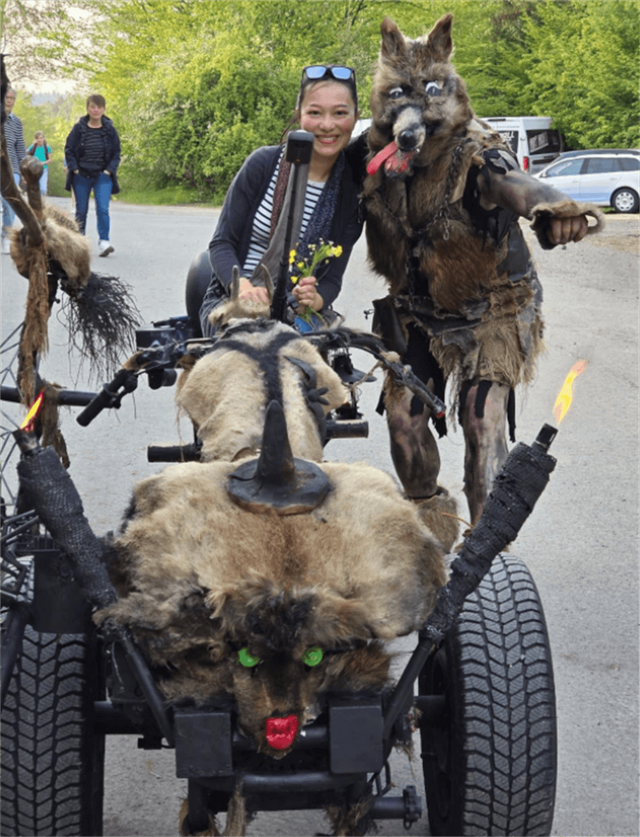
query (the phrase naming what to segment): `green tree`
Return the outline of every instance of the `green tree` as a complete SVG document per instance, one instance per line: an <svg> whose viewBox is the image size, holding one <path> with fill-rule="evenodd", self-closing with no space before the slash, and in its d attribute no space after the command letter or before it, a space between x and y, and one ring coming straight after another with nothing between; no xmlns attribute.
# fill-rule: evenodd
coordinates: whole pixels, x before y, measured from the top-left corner
<svg viewBox="0 0 640 837"><path fill-rule="evenodd" d="M534 113L546 112L554 116L555 124L562 130L570 144L577 148L620 147L637 147L640 141L638 122L639 100L639 55L638 32L640 21L640 7L637 0L618 0L614 2L578 2L570 0L561 4L549 2L540 4L538 24L527 25L531 64L528 72L529 83L523 93L523 99Z"/></svg>

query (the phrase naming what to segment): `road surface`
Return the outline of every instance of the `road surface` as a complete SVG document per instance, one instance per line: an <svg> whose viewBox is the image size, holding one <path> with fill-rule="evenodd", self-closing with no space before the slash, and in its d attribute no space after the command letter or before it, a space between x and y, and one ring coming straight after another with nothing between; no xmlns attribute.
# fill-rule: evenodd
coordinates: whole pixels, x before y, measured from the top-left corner
<svg viewBox="0 0 640 837"><path fill-rule="evenodd" d="M574 383L574 403L551 450L559 462L548 487L511 551L525 559L538 586L546 614L554 659L559 723L559 776L553 835L638 835L638 466L637 455L638 217L612 216L603 234L549 253L541 250L526 229L544 286L547 348L534 385L517 397L517 439L530 442L550 416L555 397L571 365L580 358L588 359L587 371ZM86 429L77 426L72 411L64 411L62 427L72 460L70 472L83 497L88 518L98 535L117 527L135 481L163 467L146 463L146 445L192 440L189 424L176 418L172 390L150 391L144 383L120 410L104 413ZM218 216L216 210L201 208L145 208L112 203L112 241L116 251L107 259L98 259L93 209L88 221L96 271L112 273L130 285L145 322L185 313L184 282L191 259L206 247ZM177 813L187 782L175 779L173 752L138 752L134 736L108 738L104 835L177 835ZM363 385L361 406L372 427L369 440L335 441L327 447L327 459L350 461L366 460L392 473L385 424L375 412L380 383ZM351 326L371 326L364 314L375 297L384 295L383 284L366 270L364 237L356 247L337 307ZM51 350L42 367L46 378L85 390L96 385L74 359L68 359L65 331L55 314L50 324ZM328 830L321 811L259 814L249 827L249 835L310 835ZM442 481L458 499L461 516L467 516L462 487L463 446L460 431L453 428L442 442ZM27 284L16 272L8 256L3 256L3 331L21 320ZM411 763L402 754L394 755L393 770L398 794L406 784L416 784L424 801L419 759ZM381 821L379 835L403 834L400 821ZM411 833L428 835L426 812ZM355 355L356 365L365 368L370 356ZM399 644L403 654L413 646L411 638ZM53 199L67 209L67 199Z"/></svg>

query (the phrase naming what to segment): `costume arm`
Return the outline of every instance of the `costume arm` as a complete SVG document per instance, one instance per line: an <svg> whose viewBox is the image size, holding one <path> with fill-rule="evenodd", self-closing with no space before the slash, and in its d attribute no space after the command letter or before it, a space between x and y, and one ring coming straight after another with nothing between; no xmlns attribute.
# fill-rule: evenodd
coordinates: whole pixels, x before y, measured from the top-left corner
<svg viewBox="0 0 640 837"><path fill-rule="evenodd" d="M596 217L597 225L589 230L598 231L603 225L603 213L593 204L576 202L554 188L514 167L509 156L495 150L485 155L485 164L478 173L477 182L480 193L480 202L484 209L491 210L497 205L533 221L532 227L543 249L551 249L559 244L572 240L579 241L586 235L588 227L586 215Z"/></svg>
<svg viewBox="0 0 640 837"><path fill-rule="evenodd" d="M121 146L119 136L115 128L113 128L112 141L112 155L104 170L109 172L113 175L116 172L120 162L121 156Z"/></svg>

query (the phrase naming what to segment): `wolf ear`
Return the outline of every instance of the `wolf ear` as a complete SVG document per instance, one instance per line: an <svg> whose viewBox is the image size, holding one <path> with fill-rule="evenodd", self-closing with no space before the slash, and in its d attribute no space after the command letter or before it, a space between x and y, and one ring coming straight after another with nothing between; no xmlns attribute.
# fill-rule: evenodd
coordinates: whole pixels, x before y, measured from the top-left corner
<svg viewBox="0 0 640 837"><path fill-rule="evenodd" d="M439 20L429 34L427 42L429 46L432 50L434 59L438 61L448 61L453 49L453 44L451 34L453 15L449 13Z"/></svg>
<svg viewBox="0 0 640 837"><path fill-rule="evenodd" d="M230 297L232 301L237 302L239 295L240 276L240 272L238 266L234 266L232 269L232 279L229 290L230 292Z"/></svg>
<svg viewBox="0 0 640 837"><path fill-rule="evenodd" d="M269 301L273 300L274 288L272 279L269 271L266 265L262 263L259 266L259 274L261 277L268 294Z"/></svg>
<svg viewBox="0 0 640 837"><path fill-rule="evenodd" d="M404 37L397 26L392 19L386 16L381 25L381 33L382 37L381 50L381 55L387 58L402 55L405 51L406 46Z"/></svg>

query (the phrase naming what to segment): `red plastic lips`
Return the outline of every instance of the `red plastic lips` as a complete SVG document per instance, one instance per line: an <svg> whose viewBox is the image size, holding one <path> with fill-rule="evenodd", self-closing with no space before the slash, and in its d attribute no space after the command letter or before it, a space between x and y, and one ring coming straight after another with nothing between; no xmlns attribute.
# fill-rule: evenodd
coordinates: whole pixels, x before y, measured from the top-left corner
<svg viewBox="0 0 640 837"><path fill-rule="evenodd" d="M292 744L298 730L298 718L294 715L290 715L285 717L274 717L266 719L266 741L273 749L282 750L287 748Z"/></svg>
<svg viewBox="0 0 640 837"><path fill-rule="evenodd" d="M411 159L417 154L417 150L405 152L400 151L395 141L391 141L386 147L376 154L367 166L367 172L370 176L374 175L383 163L387 172L391 173L402 174L408 169Z"/></svg>

